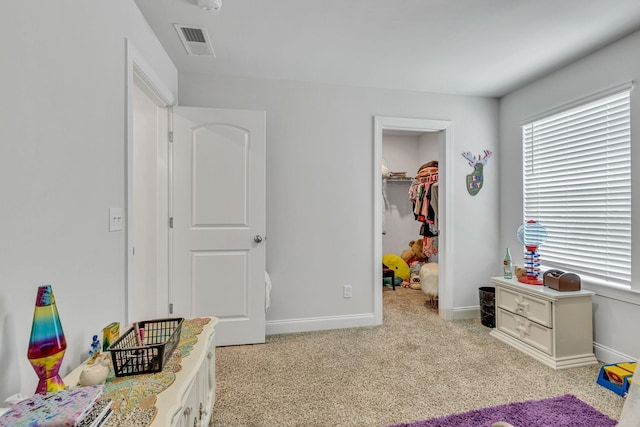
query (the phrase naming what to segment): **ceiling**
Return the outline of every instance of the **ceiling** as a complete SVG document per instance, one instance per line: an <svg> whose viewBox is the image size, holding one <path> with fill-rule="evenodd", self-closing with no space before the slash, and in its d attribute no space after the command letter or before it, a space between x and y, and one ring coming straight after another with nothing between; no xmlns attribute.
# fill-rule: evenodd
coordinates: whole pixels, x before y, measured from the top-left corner
<svg viewBox="0 0 640 427"><path fill-rule="evenodd" d="M640 28L640 0L301 0L223 0L220 13L203 12L197 5L197 0L134 0L180 72L236 76L478 96L499 97L539 77ZM173 23L206 26L216 57L188 56Z"/></svg>

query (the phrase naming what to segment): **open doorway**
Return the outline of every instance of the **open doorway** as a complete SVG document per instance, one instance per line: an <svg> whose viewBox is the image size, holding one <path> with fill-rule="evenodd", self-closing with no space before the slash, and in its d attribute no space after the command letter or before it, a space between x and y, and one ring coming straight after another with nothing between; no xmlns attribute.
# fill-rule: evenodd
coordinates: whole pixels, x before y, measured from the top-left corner
<svg viewBox="0 0 640 427"><path fill-rule="evenodd" d="M382 225L382 256L394 255L402 257L410 269L404 281L398 275L393 278L395 283L391 284L392 277L384 278L386 285L390 284L394 291L398 285L423 292L408 292L414 298L427 298L429 308L437 310L438 302L438 286L439 220L438 222L440 140L442 131L413 131L388 129L383 131L382 152L383 164L382 181L383 204Z"/></svg>
<svg viewBox="0 0 640 427"><path fill-rule="evenodd" d="M449 206L452 198L447 197L447 182L451 182L449 175L452 167L447 167L450 158L452 126L451 121L384 117L375 117L374 124L374 264L374 316L376 324L382 324L382 272L379 268L383 253L383 229L384 199L381 173L383 157L383 144L384 134L394 133L398 135L436 135L439 170L439 218L438 259L439 267L438 290L439 303L438 310L440 317L447 319L451 319L453 299L451 293L451 286L445 286L450 269L448 265L451 259L452 245L447 237L451 235L451 231L449 227L452 210Z"/></svg>

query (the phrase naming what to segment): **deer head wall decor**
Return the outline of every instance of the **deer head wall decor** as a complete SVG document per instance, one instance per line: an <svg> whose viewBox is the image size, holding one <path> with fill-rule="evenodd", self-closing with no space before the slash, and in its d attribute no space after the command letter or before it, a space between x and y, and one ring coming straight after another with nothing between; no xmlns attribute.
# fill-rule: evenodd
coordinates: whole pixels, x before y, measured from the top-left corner
<svg viewBox="0 0 640 427"><path fill-rule="evenodd" d="M475 196L480 190L482 188L484 179L483 174L483 168L493 153L489 150L484 150L484 154L477 157L472 155L471 152L466 152L462 153L463 157L468 160L470 166L474 168L474 172L466 176L466 180L467 190L471 196Z"/></svg>

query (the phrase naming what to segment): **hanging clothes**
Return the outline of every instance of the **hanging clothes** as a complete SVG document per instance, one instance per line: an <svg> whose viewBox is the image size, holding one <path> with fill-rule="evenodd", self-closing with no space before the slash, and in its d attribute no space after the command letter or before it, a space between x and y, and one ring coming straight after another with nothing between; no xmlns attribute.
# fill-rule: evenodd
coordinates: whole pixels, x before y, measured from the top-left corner
<svg viewBox="0 0 640 427"><path fill-rule="evenodd" d="M427 256L437 255L438 251L438 177L438 161L432 161L421 166L409 190L409 198L413 205L413 211L416 220L422 223L420 233L423 237L423 253Z"/></svg>

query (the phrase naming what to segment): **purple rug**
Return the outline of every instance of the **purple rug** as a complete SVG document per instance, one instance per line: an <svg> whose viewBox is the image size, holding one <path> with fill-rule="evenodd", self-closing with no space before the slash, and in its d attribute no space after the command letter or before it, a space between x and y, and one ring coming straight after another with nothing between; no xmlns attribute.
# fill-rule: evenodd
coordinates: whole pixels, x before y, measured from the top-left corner
<svg viewBox="0 0 640 427"><path fill-rule="evenodd" d="M494 423L500 421L507 422L516 427L577 427L581 426L590 427L614 427L617 422L572 395L568 394L559 397L500 405L442 417L408 423L399 424L391 427L490 427Z"/></svg>

